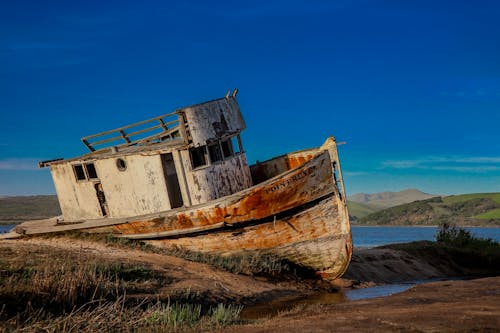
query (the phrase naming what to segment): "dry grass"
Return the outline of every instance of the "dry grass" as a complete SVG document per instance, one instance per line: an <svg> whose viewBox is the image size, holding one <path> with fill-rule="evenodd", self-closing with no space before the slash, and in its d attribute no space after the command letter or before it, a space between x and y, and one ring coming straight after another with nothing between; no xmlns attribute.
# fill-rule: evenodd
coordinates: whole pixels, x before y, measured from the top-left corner
<svg viewBox="0 0 500 333"><path fill-rule="evenodd" d="M173 256L195 262L204 263L216 268L221 269L236 274L242 274L252 276L261 276L282 279L308 277L315 277L314 271L302 267L272 254L251 252L242 252L239 254L224 256L193 251L175 247L169 248L158 248L140 241L114 237L110 234L97 234L73 231L64 233L59 234L64 237L100 242L110 245L120 247L138 249L152 253L158 253ZM52 234L46 237L54 237Z"/></svg>
<svg viewBox="0 0 500 333"><path fill-rule="evenodd" d="M83 252L69 252L41 246L36 248L28 247L0 247L0 331L56 332L147 331L198 330L226 325L236 322L241 309L230 306L204 303L201 295L192 293L188 290L162 299L158 293L159 289L173 281L163 272L157 271L145 266L107 261Z"/></svg>

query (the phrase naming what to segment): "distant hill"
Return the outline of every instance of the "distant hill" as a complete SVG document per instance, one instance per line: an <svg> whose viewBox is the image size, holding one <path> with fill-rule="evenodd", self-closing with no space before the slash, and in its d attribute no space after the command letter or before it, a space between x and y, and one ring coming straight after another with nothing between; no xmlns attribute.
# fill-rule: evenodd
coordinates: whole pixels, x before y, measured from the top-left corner
<svg viewBox="0 0 500 333"><path fill-rule="evenodd" d="M348 197L348 207L350 216L355 220L366 216L377 211L406 203L409 203L418 200L423 200L437 196L422 192L416 189L408 189L398 192L383 192L371 194L361 193L353 195Z"/></svg>
<svg viewBox="0 0 500 333"><path fill-rule="evenodd" d="M409 203L418 200L423 200L431 198L437 196L431 194L425 193L416 189L407 189L402 191L396 192L383 192L371 194L360 193L349 197L348 200L359 203L367 204L373 207L382 208L387 208L406 203Z"/></svg>
<svg viewBox="0 0 500 333"><path fill-rule="evenodd" d="M364 217L381 209L371 206L368 204L351 201L347 200L349 214L352 220L356 220L360 218Z"/></svg>
<svg viewBox="0 0 500 333"><path fill-rule="evenodd" d="M61 215L61 211L58 203L57 196L53 195L39 195L37 196L24 196L4 197L0 198L0 224L5 224L20 223L27 220L42 219L51 217Z"/></svg>
<svg viewBox="0 0 500 333"><path fill-rule="evenodd" d="M477 193L452 196L430 198L400 205L375 212L359 219L359 224L388 225L435 225L446 222L464 226L481 225L500 226L500 193Z"/></svg>

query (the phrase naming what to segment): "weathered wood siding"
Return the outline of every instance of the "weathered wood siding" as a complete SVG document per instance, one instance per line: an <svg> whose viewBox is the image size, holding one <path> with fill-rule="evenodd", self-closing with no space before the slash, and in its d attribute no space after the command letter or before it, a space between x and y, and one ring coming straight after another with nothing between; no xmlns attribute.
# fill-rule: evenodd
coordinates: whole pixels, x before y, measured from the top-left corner
<svg viewBox="0 0 500 333"><path fill-rule="evenodd" d="M76 181L72 165L73 164L67 163L57 164L51 166L51 172L62 213L65 219L69 221L76 221L84 219L93 219L102 217L99 203L95 192L94 183L87 181Z"/></svg>
<svg viewBox="0 0 500 333"><path fill-rule="evenodd" d="M103 217L100 205L94 185L100 181L105 196L108 214L110 218L133 216L169 210L170 204L163 170L159 154L145 155L138 154L119 157L125 161L126 169L122 171L118 170L116 162L118 157L100 159L98 160L56 164L51 166L51 171L64 218L66 222L99 218ZM82 164L90 162L94 164L97 173L98 179L77 181L71 164Z"/></svg>
<svg viewBox="0 0 500 333"><path fill-rule="evenodd" d="M116 164L117 158L111 158L94 161L107 200L109 211L109 217L122 217L140 215L149 213L158 212L170 209L170 203L164 174L161 161L159 154L145 156L138 154L120 157L126 162L127 168L123 171L119 171Z"/></svg>
<svg viewBox="0 0 500 333"><path fill-rule="evenodd" d="M261 162L257 162L256 164L250 166L251 173L254 184L257 184L283 173L284 172L302 165L309 160L321 150L316 148L314 149L306 150L302 151L279 156L269 160Z"/></svg>
<svg viewBox="0 0 500 333"><path fill-rule="evenodd" d="M234 133L242 131L245 127L245 123L235 98L231 96L230 97L216 100L209 102L185 108L179 111L185 113L193 145L196 146L205 145L207 141L219 138L229 133Z"/></svg>
<svg viewBox="0 0 500 333"><path fill-rule="evenodd" d="M224 160L208 166L192 170L190 166L189 155L187 151L182 152L183 159L188 171L186 177L191 197L191 201L193 205L207 202L218 198L236 193L252 186L252 181L245 153L241 153Z"/></svg>

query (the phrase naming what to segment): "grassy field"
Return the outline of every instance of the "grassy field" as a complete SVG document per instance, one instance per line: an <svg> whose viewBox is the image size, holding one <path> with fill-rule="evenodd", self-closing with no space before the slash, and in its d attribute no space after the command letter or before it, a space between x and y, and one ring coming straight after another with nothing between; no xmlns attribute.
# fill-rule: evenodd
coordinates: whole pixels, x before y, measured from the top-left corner
<svg viewBox="0 0 500 333"><path fill-rule="evenodd" d="M475 193L471 194L455 195L443 197L443 202L447 204L451 204L468 201L468 200L482 198L487 198L492 200L500 204L500 193Z"/></svg>
<svg viewBox="0 0 500 333"><path fill-rule="evenodd" d="M186 289L165 293L162 288L176 282L176 279L163 270L156 269L149 264L127 263L101 255L95 255L80 251L70 251L49 247L23 245L0 245L0 297L2 305L0 313L0 331L55 332L86 332L109 331L117 332L142 331L164 332L181 331L211 331L238 322L242 306L229 303L215 303L208 301L205 295Z"/></svg>
<svg viewBox="0 0 500 333"><path fill-rule="evenodd" d="M489 211L485 213L474 216L474 218L482 220L500 219L500 208L498 208Z"/></svg>

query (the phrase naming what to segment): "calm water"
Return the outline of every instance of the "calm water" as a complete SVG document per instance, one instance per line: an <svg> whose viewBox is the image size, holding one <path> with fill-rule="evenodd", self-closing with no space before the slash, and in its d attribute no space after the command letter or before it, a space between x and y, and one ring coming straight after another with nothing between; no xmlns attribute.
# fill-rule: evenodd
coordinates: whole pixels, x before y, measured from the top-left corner
<svg viewBox="0 0 500 333"><path fill-rule="evenodd" d="M0 233L8 232L8 231L14 227L14 225L0 225Z"/></svg>
<svg viewBox="0 0 500 333"><path fill-rule="evenodd" d="M384 245L392 243L402 243L421 240L435 240L435 235L437 231L437 227L392 227L382 226L378 227L364 226L352 226L352 230L353 242L355 247L372 247ZM475 236L485 238L491 238L499 242L500 242L500 228L471 227L466 229L472 232Z"/></svg>

